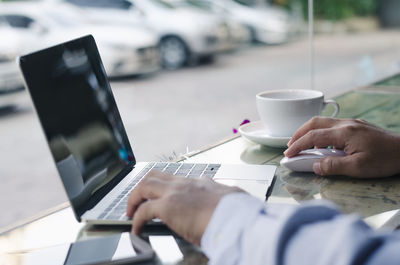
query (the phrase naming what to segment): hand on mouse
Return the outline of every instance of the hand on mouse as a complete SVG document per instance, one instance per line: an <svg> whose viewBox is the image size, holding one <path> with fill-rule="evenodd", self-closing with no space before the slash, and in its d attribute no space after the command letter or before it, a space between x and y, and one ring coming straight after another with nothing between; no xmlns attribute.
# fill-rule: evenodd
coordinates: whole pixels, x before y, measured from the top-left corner
<svg viewBox="0 0 400 265"><path fill-rule="evenodd" d="M288 157L293 157L301 151L310 148L324 148L331 146L345 151L347 155L343 157L327 157L318 162L314 163L313 169L316 174L323 175L343 175L366 178L381 177L391 176L400 172L400 135L390 132L361 120L351 119L339 119L320 117L315 117L307 122L297 130L288 144L289 148L283 153Z"/></svg>
<svg viewBox="0 0 400 265"><path fill-rule="evenodd" d="M171 229L189 241L200 246L200 241L203 234L218 203L223 196L235 192L242 192L244 191L236 187L231 187L219 184L209 179L188 179L157 171L151 171L145 177L131 193L128 201L127 212L127 216L133 217L133 232L139 233L146 222L156 218L160 219Z"/></svg>

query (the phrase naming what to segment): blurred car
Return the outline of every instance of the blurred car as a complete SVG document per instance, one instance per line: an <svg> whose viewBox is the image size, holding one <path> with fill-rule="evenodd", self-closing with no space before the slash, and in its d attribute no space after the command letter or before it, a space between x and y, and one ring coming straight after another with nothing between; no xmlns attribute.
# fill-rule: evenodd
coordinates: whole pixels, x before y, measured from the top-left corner
<svg viewBox="0 0 400 265"><path fill-rule="evenodd" d="M0 108L9 106L14 105L18 102L19 96L24 90L22 79L15 59L18 53L21 42L19 36L13 33L11 29L9 29L5 22L0 19L0 36L5 37L4 40L8 41L0 41Z"/></svg>
<svg viewBox="0 0 400 265"><path fill-rule="evenodd" d="M164 67L172 69L178 68L187 63L195 63L198 59L206 57L211 58L218 52L230 49L232 44L229 38L229 31L227 26L223 19L203 11L191 8L179 8L169 3L161 0L67 0L66 1L91 10L88 14L92 20L95 19L99 22L108 23L128 23L128 16L132 17L131 23L138 23L140 21L157 32L160 37L160 46L162 62Z"/></svg>
<svg viewBox="0 0 400 265"><path fill-rule="evenodd" d="M228 28L230 41L231 45L230 48L233 49L237 48L252 41L251 38L251 32L249 28L238 20L233 17L227 12L217 12L209 8L209 7L183 0L165 0L169 3L177 7L186 8L193 8L200 9L209 13L213 13L216 15L222 17L225 22Z"/></svg>
<svg viewBox="0 0 400 265"><path fill-rule="evenodd" d="M88 34L92 34L96 40L106 71L110 77L138 74L144 74L153 72L159 69L159 63L158 38L155 34L144 29L136 28L117 27L104 25L103 26L86 24L85 17L78 8L67 4L55 4L36 2L8 2L6 3L0 3L0 19L6 22L11 29L13 29L15 34L19 34L29 45L29 51L33 51L39 49L59 43ZM25 49L18 54L28 52Z"/></svg>
<svg viewBox="0 0 400 265"><path fill-rule="evenodd" d="M261 6L256 6L252 7L241 4L233 0L185 0L192 4L206 9L218 14L229 17L233 20L237 21L244 25L246 25L251 32L251 37L253 41L268 44L278 44L286 42L290 39L291 29L291 20L288 12L280 8L267 5L265 7Z"/></svg>

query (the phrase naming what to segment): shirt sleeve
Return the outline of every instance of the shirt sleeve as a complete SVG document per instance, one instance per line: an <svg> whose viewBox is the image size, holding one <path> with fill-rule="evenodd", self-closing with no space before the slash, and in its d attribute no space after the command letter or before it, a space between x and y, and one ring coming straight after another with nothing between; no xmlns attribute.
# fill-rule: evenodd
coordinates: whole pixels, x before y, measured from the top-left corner
<svg viewBox="0 0 400 265"><path fill-rule="evenodd" d="M245 193L233 193L223 197L219 203L201 240L201 245L204 252L209 258L209 265L223 264L227 265L248 264L306 265L315 264L324 265L328 264L377 265L389 265L400 264L400 232L380 232L372 230L357 215L343 215L331 203L324 201L312 201L299 206L276 204L267 204Z"/></svg>

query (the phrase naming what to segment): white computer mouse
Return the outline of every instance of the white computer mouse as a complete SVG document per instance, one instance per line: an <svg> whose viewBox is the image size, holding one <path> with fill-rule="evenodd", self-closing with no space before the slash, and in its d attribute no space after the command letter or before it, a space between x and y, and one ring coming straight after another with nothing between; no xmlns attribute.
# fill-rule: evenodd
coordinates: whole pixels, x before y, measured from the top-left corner
<svg viewBox="0 0 400 265"><path fill-rule="evenodd" d="M281 166L283 166L293 171L302 172L313 172L313 164L319 160L328 156L345 156L346 154L343 150L329 149L309 149L301 151L298 155L290 158L284 157L280 162Z"/></svg>

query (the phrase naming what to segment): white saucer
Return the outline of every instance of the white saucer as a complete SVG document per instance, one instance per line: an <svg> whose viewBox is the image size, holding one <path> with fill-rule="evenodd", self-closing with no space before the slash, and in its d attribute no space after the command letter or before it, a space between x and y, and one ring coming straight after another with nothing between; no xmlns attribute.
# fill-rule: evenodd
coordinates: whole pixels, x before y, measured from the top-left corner
<svg viewBox="0 0 400 265"><path fill-rule="evenodd" d="M261 121L257 121L255 122L251 122L243 125L239 127L239 131L242 136L247 139L251 141L259 144L268 146L273 147L278 147L280 148L287 147L287 144L291 138L292 137L281 137L271 136L266 133L263 123Z"/></svg>

